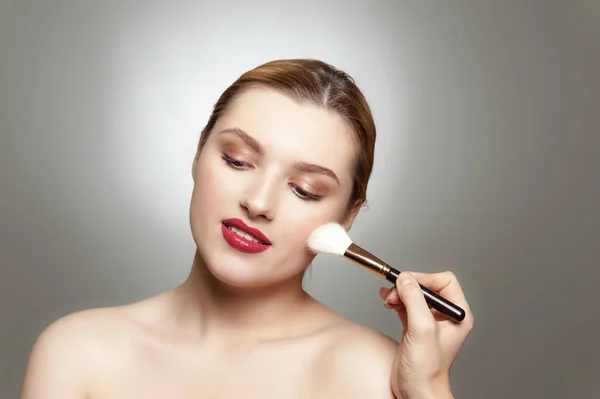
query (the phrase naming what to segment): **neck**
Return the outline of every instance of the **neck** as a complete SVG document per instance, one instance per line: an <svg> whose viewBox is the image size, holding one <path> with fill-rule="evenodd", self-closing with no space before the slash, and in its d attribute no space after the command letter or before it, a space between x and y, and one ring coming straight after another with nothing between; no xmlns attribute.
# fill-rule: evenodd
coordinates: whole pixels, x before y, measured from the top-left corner
<svg viewBox="0 0 600 399"><path fill-rule="evenodd" d="M308 309L316 303L302 288L302 274L273 286L248 289L228 286L215 278L210 272L200 255L196 252L191 271L186 281L174 291L175 301L175 313L180 320L178 324L185 329L191 329L203 339L246 341L281 338L285 336L293 336L301 333L300 329L305 328L300 321Z"/></svg>

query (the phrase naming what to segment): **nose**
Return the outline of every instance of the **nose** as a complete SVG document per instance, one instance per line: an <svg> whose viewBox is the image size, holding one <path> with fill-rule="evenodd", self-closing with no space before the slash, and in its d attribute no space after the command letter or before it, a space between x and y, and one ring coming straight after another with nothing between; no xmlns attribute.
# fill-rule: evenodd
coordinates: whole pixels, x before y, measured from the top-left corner
<svg viewBox="0 0 600 399"><path fill-rule="evenodd" d="M250 218L262 218L268 220L272 220L274 216L275 198L275 193L273 192L274 182L264 177L259 177L253 181L240 202L241 207L246 211Z"/></svg>

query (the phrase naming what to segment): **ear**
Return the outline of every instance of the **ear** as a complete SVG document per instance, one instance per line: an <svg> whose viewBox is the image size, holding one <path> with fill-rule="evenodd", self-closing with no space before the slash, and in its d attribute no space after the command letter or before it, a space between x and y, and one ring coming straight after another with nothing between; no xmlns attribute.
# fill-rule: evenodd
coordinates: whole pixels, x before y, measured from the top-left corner
<svg viewBox="0 0 600 399"><path fill-rule="evenodd" d="M357 200L352 207L347 213L343 219L341 223L347 233L350 229L355 219L358 214L363 203L363 201L361 200Z"/></svg>
<svg viewBox="0 0 600 399"><path fill-rule="evenodd" d="M199 153L196 153L192 166L192 175L194 182L196 178L196 168L199 156Z"/></svg>
<svg viewBox="0 0 600 399"><path fill-rule="evenodd" d="M196 177L196 173L197 165L203 149L204 147L205 146L201 146L200 141L199 141L197 149L192 165L192 176L195 183Z"/></svg>

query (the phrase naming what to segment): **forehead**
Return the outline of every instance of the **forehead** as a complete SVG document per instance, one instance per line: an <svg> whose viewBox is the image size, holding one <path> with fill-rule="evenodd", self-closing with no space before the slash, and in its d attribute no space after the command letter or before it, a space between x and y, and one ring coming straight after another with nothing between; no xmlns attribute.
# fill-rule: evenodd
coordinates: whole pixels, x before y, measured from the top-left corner
<svg viewBox="0 0 600 399"><path fill-rule="evenodd" d="M288 96L271 89L253 88L240 95L216 124L213 134L227 128L240 128L257 140L265 150L265 155L286 159L292 162L301 161L318 164L332 169L339 175L349 173L355 153L355 143L352 132L341 116L334 112L309 102L300 103Z"/></svg>

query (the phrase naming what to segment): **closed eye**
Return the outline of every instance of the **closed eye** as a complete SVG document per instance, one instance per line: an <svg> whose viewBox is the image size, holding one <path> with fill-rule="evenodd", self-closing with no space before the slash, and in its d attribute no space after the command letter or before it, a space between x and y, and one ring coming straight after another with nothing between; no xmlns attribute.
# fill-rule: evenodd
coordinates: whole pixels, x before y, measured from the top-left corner
<svg viewBox="0 0 600 399"><path fill-rule="evenodd" d="M221 158L231 167L236 170L243 170L248 168L252 168L253 167L249 164L245 162L237 160L231 157L228 154L224 153L223 154Z"/></svg>
<svg viewBox="0 0 600 399"><path fill-rule="evenodd" d="M294 184L290 184L294 192L300 199L308 201L320 201L322 198L322 196L317 195L310 193L305 190Z"/></svg>
<svg viewBox="0 0 600 399"><path fill-rule="evenodd" d="M322 198L322 196L311 193L303 189L296 184L290 183L290 187L291 187L295 195L302 200L307 201L320 201ZM242 161L236 160L224 152L221 157L230 167L236 170L240 171L253 168L252 165Z"/></svg>

